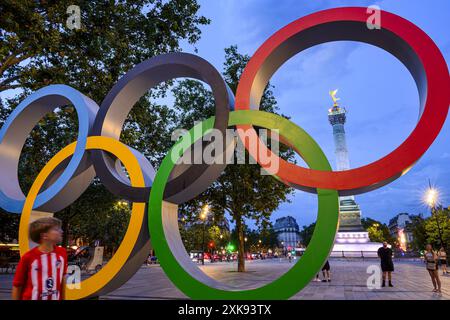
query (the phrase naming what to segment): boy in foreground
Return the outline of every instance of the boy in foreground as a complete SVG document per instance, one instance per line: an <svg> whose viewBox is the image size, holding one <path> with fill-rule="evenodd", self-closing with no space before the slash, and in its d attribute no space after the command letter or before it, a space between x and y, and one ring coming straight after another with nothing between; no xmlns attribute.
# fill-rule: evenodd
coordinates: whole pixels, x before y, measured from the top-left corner
<svg viewBox="0 0 450 320"><path fill-rule="evenodd" d="M19 261L13 282L12 297L13 300L64 300L65 277L67 270L67 254L64 248L57 246L62 240L63 232L61 228L61 220L53 217L44 217L36 220L29 225L30 240L40 244L23 255Z"/></svg>

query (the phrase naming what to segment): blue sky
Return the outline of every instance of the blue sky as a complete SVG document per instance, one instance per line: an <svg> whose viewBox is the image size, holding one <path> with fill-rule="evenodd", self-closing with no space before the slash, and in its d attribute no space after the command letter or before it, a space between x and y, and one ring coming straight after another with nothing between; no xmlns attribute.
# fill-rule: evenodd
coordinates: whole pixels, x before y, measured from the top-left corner
<svg viewBox="0 0 450 320"><path fill-rule="evenodd" d="M358 167L379 159L401 144L414 128L418 117L418 93L414 82L408 71L396 58L376 47L355 42L334 42L311 48L297 55L284 64L271 79L281 112L292 117L293 121L305 129L321 146L334 167L335 163L332 129L327 120L327 110L332 104L328 91L339 87L340 102L348 111L346 128L351 167ZM247 0L243 1L227 0L211 1L200 1L201 8L200 12L212 20L210 25L203 27L202 39L196 46L200 55L221 70L224 62L224 48L236 44L240 52L251 55L272 34L290 22L313 12L334 7L379 5L381 9L395 13L413 22L426 32L437 44L448 63L450 59L450 41L448 23L450 16L450 0L436 0L429 2L418 0L359 1L291 0L276 1L270 0ZM427 208L420 202L429 180L440 189L441 201L445 206L450 205L450 150L448 140L450 136L450 123L448 119L440 134L428 151L409 172L392 183L375 191L356 196L364 217L370 217L386 223L399 212L427 213ZM290 204L284 204L273 214L273 219L290 214L303 226L316 220L317 200L315 195L297 191ZM185 44L184 51L193 52L193 48Z"/></svg>

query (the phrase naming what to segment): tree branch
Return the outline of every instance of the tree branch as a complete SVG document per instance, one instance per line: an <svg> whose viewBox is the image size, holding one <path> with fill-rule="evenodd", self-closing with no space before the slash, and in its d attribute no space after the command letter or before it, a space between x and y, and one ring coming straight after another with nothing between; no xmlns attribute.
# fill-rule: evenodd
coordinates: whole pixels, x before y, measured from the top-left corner
<svg viewBox="0 0 450 320"><path fill-rule="evenodd" d="M19 88L23 87L23 85L19 84L15 85L12 85L0 86L0 92L7 90Z"/></svg>
<svg viewBox="0 0 450 320"><path fill-rule="evenodd" d="M16 80L20 79L20 75L16 75L16 76L11 77L4 80L0 82L0 87L4 86L9 83L16 81Z"/></svg>
<svg viewBox="0 0 450 320"><path fill-rule="evenodd" d="M33 56L34 54L35 53L31 53L27 54L23 54L22 56L18 57L17 54L10 55L10 56L6 58L5 62L0 65L0 76L10 67L19 63Z"/></svg>

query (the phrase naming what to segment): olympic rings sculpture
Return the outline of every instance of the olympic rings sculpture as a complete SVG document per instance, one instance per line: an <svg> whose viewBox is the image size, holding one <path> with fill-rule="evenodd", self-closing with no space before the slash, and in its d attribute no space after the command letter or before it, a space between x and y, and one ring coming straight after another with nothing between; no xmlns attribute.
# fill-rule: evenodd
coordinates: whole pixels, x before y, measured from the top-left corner
<svg viewBox="0 0 450 320"><path fill-rule="evenodd" d="M132 202L132 214L125 236L115 255L98 273L81 282L80 289L66 288L66 298L79 299L106 294L121 286L138 270L148 253L150 246L150 235L162 267L166 274L182 292L193 299L287 299L305 287L325 262L332 248L339 221L339 207L338 196L364 193L389 183L408 171L427 150L439 133L447 117L450 99L450 79L446 62L434 42L418 27L397 15L382 10L382 29L368 30L366 8L349 7L325 10L300 18L277 31L258 49L245 68L238 85L235 102L232 93L218 71L205 60L192 54L172 53L157 56L139 64L122 77L107 95L100 107L88 97L67 85L50 85L35 92L22 101L7 119L0 131L0 207L10 212L21 213L19 240L21 255L35 245L28 237L29 222L41 216L50 216L74 202L86 189L96 175L111 192ZM181 165L176 163L179 149L189 155L193 143L201 143L203 148L209 144L200 140L214 127L223 133L228 126L234 126L256 135L253 125L270 129L279 129L282 140L302 156L309 168L304 168L279 159L279 170L271 173L288 185L318 195L318 217L313 237L304 255L290 270L274 281L259 288L241 291L209 278L191 262L182 243L178 228L178 205L193 198L206 189L223 171L227 164L213 164ZM264 89L270 78L286 60L305 49L318 44L339 40L350 40L364 42L380 47L397 57L410 71L417 85L420 99L420 115L417 125L411 134L399 147L384 157L366 166L344 171L331 171L331 166L317 143L303 130L288 120L274 114L257 111ZM190 77L209 83L214 96L216 115L195 126L171 148L157 172L142 154L118 141L123 124L134 103L149 89L162 82L180 77ZM64 148L49 161L38 175L26 197L21 190L17 176L20 153L27 137L39 119L56 107L72 103L79 117L78 140ZM264 168L271 171L241 134L240 138L250 154ZM223 146L221 156L234 147L234 142ZM267 152L272 152L260 141L258 147ZM119 163L127 169L128 179Z"/></svg>

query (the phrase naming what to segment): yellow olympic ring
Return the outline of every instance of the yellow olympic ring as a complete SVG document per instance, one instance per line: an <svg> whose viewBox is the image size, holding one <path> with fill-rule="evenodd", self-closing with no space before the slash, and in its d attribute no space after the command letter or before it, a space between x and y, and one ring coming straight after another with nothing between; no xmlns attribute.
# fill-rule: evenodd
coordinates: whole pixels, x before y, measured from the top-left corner
<svg viewBox="0 0 450 320"><path fill-rule="evenodd" d="M146 204L133 202L130 221L123 240L118 249L111 259L100 271L89 278L82 281L79 289L70 288L66 286L65 291L66 293L65 298L71 300L85 298L91 296L106 286L121 269L129 257L137 240L142 226L142 222L146 214L145 210ZM40 172L34 182L26 198L20 221L19 234L20 254L22 255L30 250L29 227L29 223L44 214L40 212L32 210L34 202L42 186L47 178L56 167L59 164L74 153L76 145L75 141L57 153L44 167ZM129 174L132 187L145 187L144 178L138 162L133 154L126 145L115 139L103 136L92 136L87 138L87 142L86 149L99 149L112 153L122 162ZM54 214L52 213L43 213L47 216Z"/></svg>

